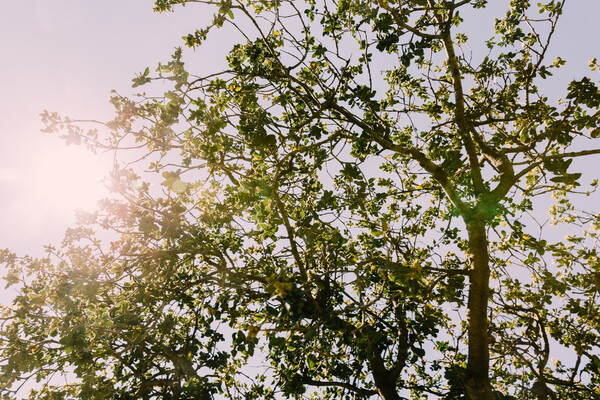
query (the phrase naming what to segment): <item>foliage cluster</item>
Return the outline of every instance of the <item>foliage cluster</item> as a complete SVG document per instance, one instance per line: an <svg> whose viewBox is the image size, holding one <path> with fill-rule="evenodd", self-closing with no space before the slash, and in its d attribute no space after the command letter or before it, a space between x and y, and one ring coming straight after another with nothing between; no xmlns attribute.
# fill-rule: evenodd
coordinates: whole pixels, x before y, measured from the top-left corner
<svg viewBox="0 0 600 400"><path fill-rule="evenodd" d="M84 129L78 121L44 113L48 131L66 130L67 139L100 148L141 153L140 160L114 172L113 185L121 197L106 200L98 213L87 215L45 259L34 259L3 251L0 256L19 295L2 313L0 389L5 399L17 398L19 385L32 379L42 383L30 396L37 399L256 399L301 398L362 399L377 395L383 399L600 399L600 262L597 249L600 214L575 207L576 194L591 196L598 182L575 168L580 158L600 154L600 90L590 77L572 81L556 103L544 93L554 71L566 61L545 59L565 2L546 0L534 7L527 0L511 0L494 22L495 36L485 41L469 38L469 30L487 5L485 0L252 0L244 1L156 0L156 11L172 11L178 5L214 5L214 23L184 37L185 44L198 50L225 25L235 27L241 38L228 54L226 70L199 76L186 69L182 49L153 72L148 68L134 79L134 88L164 80L170 87L161 97L113 95L116 117L105 124L105 136ZM112 229L119 236L109 244L99 241L96 230ZM552 201L551 220L546 223L538 207ZM77 377L72 382L53 386L61 371Z"/></svg>

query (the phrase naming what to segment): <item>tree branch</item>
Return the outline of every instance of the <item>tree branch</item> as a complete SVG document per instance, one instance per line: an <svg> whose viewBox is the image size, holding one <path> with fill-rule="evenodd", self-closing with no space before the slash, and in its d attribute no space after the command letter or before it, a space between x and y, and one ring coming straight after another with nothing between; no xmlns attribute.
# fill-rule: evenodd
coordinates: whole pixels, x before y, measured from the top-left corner
<svg viewBox="0 0 600 400"><path fill-rule="evenodd" d="M365 389L346 382L328 381L318 381L306 376L302 376L302 382L306 384L314 386L323 387L335 386L350 390L362 396L372 396L377 394L377 390L373 389Z"/></svg>

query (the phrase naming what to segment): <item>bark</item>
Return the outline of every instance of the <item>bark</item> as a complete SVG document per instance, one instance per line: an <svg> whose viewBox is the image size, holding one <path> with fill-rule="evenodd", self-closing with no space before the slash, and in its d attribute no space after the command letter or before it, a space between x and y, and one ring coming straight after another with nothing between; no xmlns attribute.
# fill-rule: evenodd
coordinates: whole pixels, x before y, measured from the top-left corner
<svg viewBox="0 0 600 400"><path fill-rule="evenodd" d="M397 378L396 374L392 374L385 368L384 363L379 353L376 350L369 361L373 378L379 395L384 400L402 400L397 391Z"/></svg>
<svg viewBox="0 0 600 400"><path fill-rule="evenodd" d="M489 341L487 308L488 310L490 263L486 226L485 222L481 220L466 221L469 237L469 248L471 265L469 273L470 279L468 301L468 355L466 381L466 393L469 400L493 400L495 397L492 391L489 376Z"/></svg>
<svg viewBox="0 0 600 400"><path fill-rule="evenodd" d="M466 392L468 400L494 400L494 395L490 384L489 371L489 349L487 309L488 308L490 263L486 226L486 203L497 204L498 199L505 195L514 182L514 175L512 167L505 156L499 163L502 167L502 179L492 199L484 195L485 189L479 158L479 153L485 149L489 153L496 153L486 145L483 139L478 140L478 134L473 128L472 121L468 120L465 110L466 107L459 62L455 52L450 30L452 16L446 21L446 27L441 35L447 55L447 60L452 79L455 98L455 119L469 161L474 193L480 203L475 209L465 213L459 209L467 225L469 238L470 278L468 301L468 351ZM475 144L476 140L480 143L480 149Z"/></svg>

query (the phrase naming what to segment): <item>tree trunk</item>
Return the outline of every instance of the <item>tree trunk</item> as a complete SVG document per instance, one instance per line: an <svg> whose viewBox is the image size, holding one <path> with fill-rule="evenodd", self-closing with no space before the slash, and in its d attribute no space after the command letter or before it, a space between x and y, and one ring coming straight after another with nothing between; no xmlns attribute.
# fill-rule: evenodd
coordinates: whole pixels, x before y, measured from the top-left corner
<svg viewBox="0 0 600 400"><path fill-rule="evenodd" d="M397 384L398 374L393 374L385 367L384 362L376 345L372 343L371 348L372 353L370 357L369 362L376 389L380 397L384 400L402 400L397 391Z"/></svg>
<svg viewBox="0 0 600 400"><path fill-rule="evenodd" d="M486 226L484 221L478 219L467 222L469 239L469 254L471 263L469 273L470 279L468 301L468 355L466 381L466 393L469 400L493 400L495 397L492 391L489 376L489 339L487 310L488 308L490 263Z"/></svg>

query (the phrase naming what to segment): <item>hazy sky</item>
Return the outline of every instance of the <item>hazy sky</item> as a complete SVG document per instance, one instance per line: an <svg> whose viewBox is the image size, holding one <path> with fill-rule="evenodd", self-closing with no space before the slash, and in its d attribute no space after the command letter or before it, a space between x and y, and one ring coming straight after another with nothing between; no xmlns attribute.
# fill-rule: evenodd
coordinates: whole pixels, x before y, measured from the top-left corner
<svg viewBox="0 0 600 400"><path fill-rule="evenodd" d="M63 231L73 222L73 210L78 207L89 209L106 193L100 181L112 165L110 156L99 157L74 146L67 147L57 136L39 132L42 126L39 115L45 109L76 118L110 119L113 107L108 103L111 88L127 94L135 73L168 59L175 46L181 44L180 37L191 30L201 18L197 9L188 8L178 16L152 13L152 0L0 0L2 10L0 17L0 108L2 117L0 123L0 248L8 247L22 252L37 251L42 245L61 240Z"/></svg>
<svg viewBox="0 0 600 400"><path fill-rule="evenodd" d="M132 77L147 66L154 67L158 61L167 61L175 46L182 44L180 37L191 31L210 15L203 7L179 8L174 15L152 13L152 0L0 0L0 111L0 248L8 247L17 251L39 254L42 245L60 241L63 232L73 221L73 210L78 206L89 210L104 193L99 179L110 169L110 157L96 157L72 146L67 147L55 136L40 132L41 124L39 114L46 109L77 118L109 119L113 111L108 102L111 88L127 95ZM590 57L600 57L599 31L597 19L600 14L600 0L569 0L562 24L557 32L552 53L568 60L567 66L557 78L562 87L566 79L584 74ZM216 60L202 50L191 54L196 69ZM223 42L213 39L213 47ZM490 0L496 5L507 1Z"/></svg>

